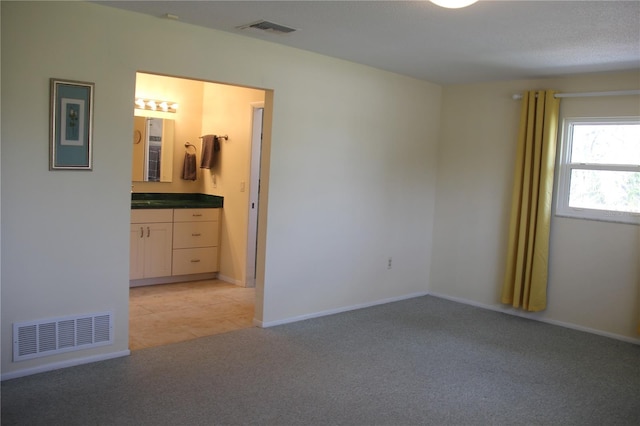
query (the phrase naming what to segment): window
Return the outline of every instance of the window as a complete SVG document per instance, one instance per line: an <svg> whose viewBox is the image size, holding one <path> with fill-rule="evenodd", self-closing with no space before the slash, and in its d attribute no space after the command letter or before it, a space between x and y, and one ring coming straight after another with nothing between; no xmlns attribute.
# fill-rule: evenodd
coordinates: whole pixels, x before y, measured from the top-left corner
<svg viewBox="0 0 640 426"><path fill-rule="evenodd" d="M557 215L599 220L632 223L640 223L640 118L608 118L604 119L584 118L566 118L563 124L556 210Z"/></svg>

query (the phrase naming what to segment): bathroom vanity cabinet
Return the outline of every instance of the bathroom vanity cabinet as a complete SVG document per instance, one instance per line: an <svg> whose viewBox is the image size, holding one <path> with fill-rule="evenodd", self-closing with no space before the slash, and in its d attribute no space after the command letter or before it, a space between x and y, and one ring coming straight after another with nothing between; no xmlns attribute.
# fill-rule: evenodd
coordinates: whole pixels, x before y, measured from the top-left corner
<svg viewBox="0 0 640 426"><path fill-rule="evenodd" d="M218 271L218 258L220 219L220 208L161 208L157 209L131 209L130 257L130 284L133 286L185 281L192 279L201 279Z"/></svg>

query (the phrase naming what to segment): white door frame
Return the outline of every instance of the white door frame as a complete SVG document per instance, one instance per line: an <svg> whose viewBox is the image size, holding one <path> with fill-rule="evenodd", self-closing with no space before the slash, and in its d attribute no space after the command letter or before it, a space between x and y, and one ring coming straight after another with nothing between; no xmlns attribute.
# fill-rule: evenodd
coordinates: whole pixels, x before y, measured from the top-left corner
<svg viewBox="0 0 640 426"><path fill-rule="evenodd" d="M258 204L260 188L260 169L262 137L264 102L251 102L252 112L252 128L249 191L248 220L246 268L246 274L245 287L255 287L256 281L256 258L259 204Z"/></svg>

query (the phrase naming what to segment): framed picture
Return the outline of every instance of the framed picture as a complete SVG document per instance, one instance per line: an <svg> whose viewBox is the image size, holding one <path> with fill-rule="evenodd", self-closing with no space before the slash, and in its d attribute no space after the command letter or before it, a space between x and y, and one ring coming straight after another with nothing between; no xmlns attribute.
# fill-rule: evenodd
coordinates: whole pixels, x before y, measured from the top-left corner
<svg viewBox="0 0 640 426"><path fill-rule="evenodd" d="M92 170L92 139L93 105L94 83L71 81L52 78L50 82L50 170Z"/></svg>

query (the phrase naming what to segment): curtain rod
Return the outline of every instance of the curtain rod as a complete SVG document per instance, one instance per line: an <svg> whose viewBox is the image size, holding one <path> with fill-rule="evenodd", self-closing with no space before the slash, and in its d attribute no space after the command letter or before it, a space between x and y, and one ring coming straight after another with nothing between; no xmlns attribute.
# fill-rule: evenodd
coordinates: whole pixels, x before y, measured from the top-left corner
<svg viewBox="0 0 640 426"><path fill-rule="evenodd" d="M553 98L566 98L587 97L610 96L621 96L636 95L640 95L640 90L624 90L620 91L616 91L594 92L572 93L556 93ZM511 96L513 100L519 100L523 98L523 94L515 94Z"/></svg>

